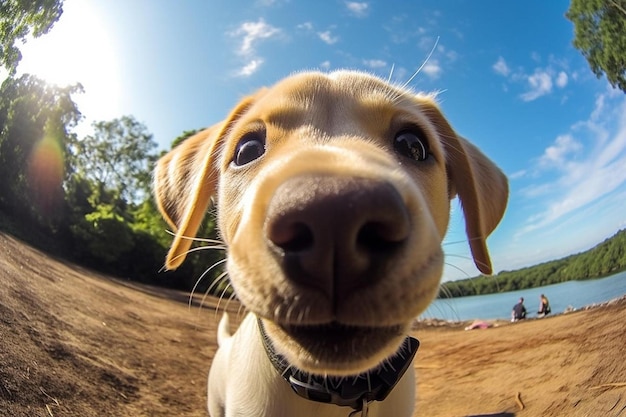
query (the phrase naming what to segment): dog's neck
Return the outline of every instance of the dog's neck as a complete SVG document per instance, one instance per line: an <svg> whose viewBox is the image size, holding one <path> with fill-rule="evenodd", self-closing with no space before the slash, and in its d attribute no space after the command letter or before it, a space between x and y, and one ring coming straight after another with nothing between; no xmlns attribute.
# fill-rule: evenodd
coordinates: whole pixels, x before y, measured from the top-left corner
<svg viewBox="0 0 626 417"><path fill-rule="evenodd" d="M394 356L385 363L374 369L358 375L339 377L316 375L299 370L290 365L285 358L276 352L271 341L266 333L261 319L259 317L258 325L264 347L271 363L278 372L298 395L306 399L319 402L351 407L355 410L360 411L372 401L383 401L392 390L410 366L419 346L419 341L412 337L406 337L402 345Z"/></svg>

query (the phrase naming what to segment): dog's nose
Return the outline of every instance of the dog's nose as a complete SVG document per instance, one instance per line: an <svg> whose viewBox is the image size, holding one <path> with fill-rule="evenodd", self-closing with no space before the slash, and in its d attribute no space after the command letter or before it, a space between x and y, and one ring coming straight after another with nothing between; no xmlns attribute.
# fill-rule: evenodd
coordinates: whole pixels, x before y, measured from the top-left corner
<svg viewBox="0 0 626 417"><path fill-rule="evenodd" d="M394 261L394 256L405 244L410 234L410 219L408 211L400 195L390 183L373 179L309 176L292 178L279 186L269 205L265 229L266 236L288 279L301 285L317 288L324 292L336 303L353 293L356 289L365 287L384 277L390 264Z"/></svg>

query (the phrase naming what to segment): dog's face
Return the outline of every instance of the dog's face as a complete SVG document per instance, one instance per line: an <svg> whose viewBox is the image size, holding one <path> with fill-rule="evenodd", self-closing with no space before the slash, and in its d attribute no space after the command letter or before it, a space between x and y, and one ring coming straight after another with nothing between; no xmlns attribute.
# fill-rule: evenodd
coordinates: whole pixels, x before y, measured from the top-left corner
<svg viewBox="0 0 626 417"><path fill-rule="evenodd" d="M337 72L329 74L303 73L288 78L243 100L226 120L185 141L160 160L154 177L158 205L178 234L168 256L167 267L179 266L213 196L216 200L220 232L228 248L228 275L240 301L263 320L267 333L277 351L293 365L307 372L340 375L355 374L376 366L397 351L413 319L425 309L437 293L443 265L442 241L448 225L451 198L458 194L462 202L473 256L480 271L492 272L484 240L502 217L507 198L506 178L479 150L455 133L429 96L416 95L365 73Z"/></svg>

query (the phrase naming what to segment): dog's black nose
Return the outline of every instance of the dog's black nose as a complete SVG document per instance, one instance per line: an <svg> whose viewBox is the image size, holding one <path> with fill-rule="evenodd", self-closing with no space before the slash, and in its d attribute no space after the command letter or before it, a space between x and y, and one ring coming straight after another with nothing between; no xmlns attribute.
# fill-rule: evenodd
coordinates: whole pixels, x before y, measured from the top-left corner
<svg viewBox="0 0 626 417"><path fill-rule="evenodd" d="M318 288L324 292L336 303L353 293L356 289L364 287L384 277L390 263L394 261L394 256L407 240L410 232L410 219L408 211L400 195L391 184L380 180L361 178L340 178L328 176L308 176L292 178L279 186L269 205L265 229L266 236L288 279L301 285Z"/></svg>

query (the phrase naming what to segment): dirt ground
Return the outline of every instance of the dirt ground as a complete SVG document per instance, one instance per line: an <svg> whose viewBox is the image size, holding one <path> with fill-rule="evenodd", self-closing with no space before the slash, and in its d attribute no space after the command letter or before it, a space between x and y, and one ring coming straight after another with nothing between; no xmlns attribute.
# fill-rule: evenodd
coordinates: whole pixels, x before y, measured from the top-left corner
<svg viewBox="0 0 626 417"><path fill-rule="evenodd" d="M219 315L215 313L216 299L207 299L203 308L188 307L188 294L128 284L52 259L8 236L0 234L0 416L56 417L65 416L206 416L206 378L215 350L215 330ZM422 342L415 363L418 374L416 416L626 416L626 299L602 307L541 319L512 324L507 322L485 330L463 331L465 324L418 323L413 334ZM236 312L239 307L232 302L228 309Z"/></svg>

